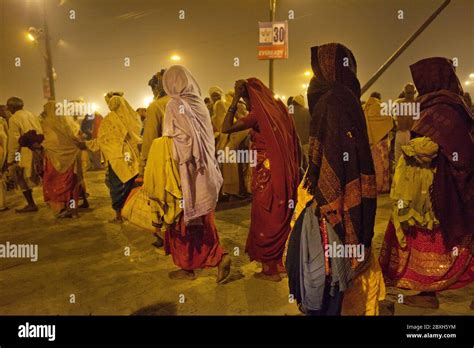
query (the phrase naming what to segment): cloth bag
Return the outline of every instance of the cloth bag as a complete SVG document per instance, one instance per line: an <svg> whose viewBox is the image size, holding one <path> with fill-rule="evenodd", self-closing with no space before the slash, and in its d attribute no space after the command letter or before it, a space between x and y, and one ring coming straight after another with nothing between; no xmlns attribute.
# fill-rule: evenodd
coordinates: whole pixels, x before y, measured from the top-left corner
<svg viewBox="0 0 474 348"><path fill-rule="evenodd" d="M151 232L155 232L155 227L153 227L152 220L153 215L152 210L149 204L149 198L142 186L134 188L130 193L126 201L122 210L122 217L128 221L132 224L137 226L143 229Z"/></svg>

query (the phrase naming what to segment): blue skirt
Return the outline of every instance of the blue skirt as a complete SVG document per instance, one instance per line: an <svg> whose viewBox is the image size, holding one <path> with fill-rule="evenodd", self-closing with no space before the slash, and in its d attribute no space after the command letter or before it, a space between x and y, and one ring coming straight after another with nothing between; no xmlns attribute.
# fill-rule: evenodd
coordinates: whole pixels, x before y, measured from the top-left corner
<svg viewBox="0 0 474 348"><path fill-rule="evenodd" d="M132 189L137 186L135 182L136 176L124 183L122 183L110 165L109 163L106 174L105 182L109 190L112 202L112 207L115 211L119 211L122 209L125 202Z"/></svg>

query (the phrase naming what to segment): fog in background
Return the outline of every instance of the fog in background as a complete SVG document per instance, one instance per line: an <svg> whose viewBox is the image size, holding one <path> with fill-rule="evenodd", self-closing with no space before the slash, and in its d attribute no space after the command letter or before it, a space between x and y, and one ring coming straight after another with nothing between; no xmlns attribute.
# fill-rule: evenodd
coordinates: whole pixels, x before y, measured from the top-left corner
<svg viewBox="0 0 474 348"><path fill-rule="evenodd" d="M107 111L102 95L109 90L122 90L134 108L146 106L144 98L152 96L147 83L154 72L173 64L169 57L175 53L182 58L180 62L192 71L206 96L210 86L217 85L228 91L236 79L256 76L268 85L268 61L257 61L258 21L269 21L269 0L45 0L52 40L53 61L56 74L56 100L83 98L87 102L99 104L101 114ZM310 68L310 46L331 42L341 42L352 50L357 60L359 79L363 85L381 65L431 14L444 1L434 0L277 0L276 20L286 20L290 10L294 10L295 20L289 20L289 59L275 61L275 94L289 96L305 92L303 86L311 78L303 75ZM8 97L15 95L23 98L27 109L39 114L43 104L42 79L45 75L44 62L38 47L26 39L25 34L29 26L42 27L43 17L42 0L0 0L0 104L4 104ZM380 91L383 99L396 98L405 83L411 81L409 65L423 58L434 56L457 57L459 61L458 75L466 91L473 92L473 87L463 84L474 71L474 0L454 0L367 92ZM14 67L15 57L21 57L22 67ZM124 57L130 57L131 67L124 67ZM179 10L185 10L185 20L178 19ZM75 10L76 20L69 19L69 10ZM398 10L404 10L404 20L398 20ZM234 67L234 57L239 57L241 67Z"/></svg>

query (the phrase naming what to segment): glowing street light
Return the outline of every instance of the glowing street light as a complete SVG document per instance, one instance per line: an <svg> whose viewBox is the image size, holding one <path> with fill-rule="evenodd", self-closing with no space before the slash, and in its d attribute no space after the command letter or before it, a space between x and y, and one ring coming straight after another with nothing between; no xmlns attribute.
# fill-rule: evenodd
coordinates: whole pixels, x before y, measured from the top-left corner
<svg viewBox="0 0 474 348"><path fill-rule="evenodd" d="M302 87L304 89L306 89L310 86L307 84L303 84Z"/></svg>
<svg viewBox="0 0 474 348"><path fill-rule="evenodd" d="M469 76L469 78L474 79L474 73L471 73Z"/></svg>
<svg viewBox="0 0 474 348"><path fill-rule="evenodd" d="M176 62L181 60L181 57L178 55L173 55L169 58L173 61L177 61Z"/></svg>
<svg viewBox="0 0 474 348"><path fill-rule="evenodd" d="M26 32L26 37L29 41L33 42L38 41L38 39L42 37L43 35L44 34L42 29L40 29L33 27L29 27L27 33Z"/></svg>
<svg viewBox="0 0 474 348"><path fill-rule="evenodd" d="M44 94L47 99L51 100L55 100L55 90L54 81L56 77L53 66L49 35L48 26L46 15L46 0L43 3L44 7L43 10L44 24L43 22L44 27L40 29L33 27L29 27L26 36L28 40L37 44L39 43L40 39L44 39L44 50L43 52L39 44L38 46L43 56L45 63L46 73L46 77L43 81Z"/></svg>
<svg viewBox="0 0 474 348"><path fill-rule="evenodd" d="M309 71L305 71L304 75L309 77L310 75L311 77L311 72Z"/></svg>
<svg viewBox="0 0 474 348"><path fill-rule="evenodd" d="M149 105L153 101L153 97L152 96L148 96L144 98L144 103L147 108Z"/></svg>
<svg viewBox="0 0 474 348"><path fill-rule="evenodd" d="M36 41L36 38L33 36L34 35L28 32L26 35L26 36L28 40L33 42Z"/></svg>
<svg viewBox="0 0 474 348"><path fill-rule="evenodd" d="M463 83L467 86L470 85L470 81L465 81L465 83Z"/></svg>

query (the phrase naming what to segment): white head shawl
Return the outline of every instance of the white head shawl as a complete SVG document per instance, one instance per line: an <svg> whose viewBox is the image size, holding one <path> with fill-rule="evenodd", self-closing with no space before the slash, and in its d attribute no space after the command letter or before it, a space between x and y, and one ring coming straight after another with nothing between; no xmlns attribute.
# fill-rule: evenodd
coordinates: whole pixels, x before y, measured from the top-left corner
<svg viewBox="0 0 474 348"><path fill-rule="evenodd" d="M165 91L171 98L166 107L163 135L172 137L174 145L175 157L178 161L184 201L184 218L185 222L207 214L214 210L217 202L219 192L223 181L215 155L214 133L209 112L201 96L201 91L197 82L190 72L184 67L177 64L167 69L163 77L163 86Z"/></svg>

